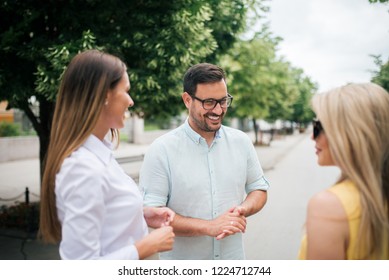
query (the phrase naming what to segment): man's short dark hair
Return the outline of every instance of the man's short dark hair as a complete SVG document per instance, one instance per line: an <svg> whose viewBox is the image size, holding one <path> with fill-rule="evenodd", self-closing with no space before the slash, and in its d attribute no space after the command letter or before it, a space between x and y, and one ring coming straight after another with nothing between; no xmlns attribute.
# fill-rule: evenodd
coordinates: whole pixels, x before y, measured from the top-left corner
<svg viewBox="0 0 389 280"><path fill-rule="evenodd" d="M225 74L223 70L219 67L215 65L208 63L201 63L193 66L188 69L184 76L183 86L183 90L192 96L195 96L198 84L214 83L225 79Z"/></svg>

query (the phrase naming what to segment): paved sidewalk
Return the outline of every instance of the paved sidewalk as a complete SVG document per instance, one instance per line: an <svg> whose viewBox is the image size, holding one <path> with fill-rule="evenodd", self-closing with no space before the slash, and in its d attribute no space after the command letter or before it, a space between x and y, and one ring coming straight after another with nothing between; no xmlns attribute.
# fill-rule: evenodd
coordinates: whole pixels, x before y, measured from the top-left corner
<svg viewBox="0 0 389 280"><path fill-rule="evenodd" d="M0 163L0 199L11 198L16 196L20 196L19 201L24 201L24 191L27 186L30 192L30 200L35 201L39 200L39 188L40 183L39 174L39 159L29 159L9 162ZM0 259L16 260L21 259L39 260L54 259L59 259L58 247L53 245L45 245L35 239L35 236L27 236L16 231L0 229ZM286 136L279 136L268 146L257 146L256 148L260 162L265 172L274 168L279 161L303 139L310 136L309 132L299 134L296 132L295 134ZM126 143L121 143L114 154L127 174L137 180L140 167L142 162L140 160L147 150L150 144L138 145ZM0 206L8 203L0 200ZM254 140L253 132L248 135ZM134 158L136 161L128 161ZM148 143L154 139L149 139Z"/></svg>

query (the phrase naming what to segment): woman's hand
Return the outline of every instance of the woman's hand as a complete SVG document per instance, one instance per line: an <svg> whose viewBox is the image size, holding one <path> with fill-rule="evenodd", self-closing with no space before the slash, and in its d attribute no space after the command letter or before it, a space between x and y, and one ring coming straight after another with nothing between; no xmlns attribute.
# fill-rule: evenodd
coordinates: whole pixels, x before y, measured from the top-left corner
<svg viewBox="0 0 389 280"><path fill-rule="evenodd" d="M155 230L154 230L143 239L135 243L139 255L139 259L144 259L150 256L159 252L162 252L170 250L173 248L174 240L174 235L172 226L164 226Z"/></svg>
<svg viewBox="0 0 389 280"><path fill-rule="evenodd" d="M152 228L157 228L165 226L169 226L172 221L173 221L175 214L172 210L166 207L144 207L144 217L148 226Z"/></svg>

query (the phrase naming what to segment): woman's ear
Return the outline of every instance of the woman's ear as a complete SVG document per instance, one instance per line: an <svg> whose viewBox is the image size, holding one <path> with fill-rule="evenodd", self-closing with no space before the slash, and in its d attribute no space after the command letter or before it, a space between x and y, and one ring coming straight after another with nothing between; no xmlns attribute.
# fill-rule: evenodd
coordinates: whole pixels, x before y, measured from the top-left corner
<svg viewBox="0 0 389 280"><path fill-rule="evenodd" d="M110 103L110 98L111 100L113 92L112 90L108 90L106 94L105 100L104 104L107 105Z"/></svg>
<svg viewBox="0 0 389 280"><path fill-rule="evenodd" d="M188 108L189 110L192 101L192 97L186 92L185 91L182 95L182 99L187 109Z"/></svg>

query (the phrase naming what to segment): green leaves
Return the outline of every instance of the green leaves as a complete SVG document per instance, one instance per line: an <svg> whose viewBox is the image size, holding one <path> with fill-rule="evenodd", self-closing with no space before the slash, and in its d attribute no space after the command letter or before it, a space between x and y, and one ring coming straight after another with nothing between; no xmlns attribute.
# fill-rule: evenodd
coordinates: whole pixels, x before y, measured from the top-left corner
<svg viewBox="0 0 389 280"><path fill-rule="evenodd" d="M238 41L231 50L228 55L224 56L222 60L223 65L229 75L229 91L235 97L233 113L240 118L263 119L273 122L279 119L300 122L306 122L308 118L312 117L309 104L311 96L316 89L316 85L311 82L309 78L305 76L302 70L293 67L276 54L277 46L280 39L276 37L272 37L265 28L262 32L258 32L253 39L245 41Z"/></svg>
<svg viewBox="0 0 389 280"><path fill-rule="evenodd" d="M372 82L379 84L389 92L389 59L385 64L382 60L381 56L373 56L375 64L379 68L378 70L373 72Z"/></svg>
<svg viewBox="0 0 389 280"><path fill-rule="evenodd" d="M25 107L30 96L37 96L37 100L46 99L54 103L60 76L71 58L79 51L100 46L106 51L122 58L128 65L132 88L131 93L136 103L134 111L147 117L170 114L178 114L184 107L179 96L182 90L182 77L187 68L196 63L205 61L213 63L233 45L238 35L245 27L248 9L261 7L262 1L246 0L185 0L167 1L111 0L108 6L106 1L97 0L79 1L63 1L47 0L44 5L36 5L35 1L9 1L0 3L0 15L5 24L0 27L1 38L0 45L0 99L8 99L13 107Z"/></svg>
<svg viewBox="0 0 389 280"><path fill-rule="evenodd" d="M44 54L46 60L37 65L37 71L34 73L36 77L35 84L35 93L41 95L50 101L55 101L61 77L67 65L72 58L74 56L79 52L89 49L101 49L95 44L96 39L90 30L83 32L82 37L81 38L72 42L50 46Z"/></svg>

